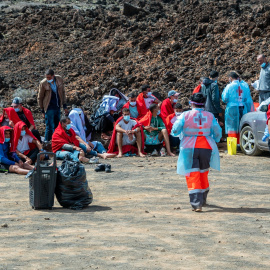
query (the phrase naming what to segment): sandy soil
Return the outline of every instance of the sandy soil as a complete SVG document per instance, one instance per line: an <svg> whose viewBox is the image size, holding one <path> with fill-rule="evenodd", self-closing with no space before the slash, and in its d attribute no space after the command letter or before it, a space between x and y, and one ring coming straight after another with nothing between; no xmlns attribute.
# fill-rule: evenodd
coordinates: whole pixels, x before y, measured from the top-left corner
<svg viewBox="0 0 270 270"><path fill-rule="evenodd" d="M210 171L210 183L209 206L201 213L193 213L189 204L185 178L176 174L176 158L127 158L110 160L114 172L110 174L95 173L90 165L87 166L87 176L94 198L92 205L81 211L63 209L56 201L54 210L38 211L32 210L28 201L28 181L21 176L0 174L1 199L0 204L0 225L7 223L8 227L0 227L0 269L201 269L270 269L270 244L269 235L270 231L269 174L269 154L258 157L249 157L241 155L229 156L225 153L221 153L222 172Z"/></svg>

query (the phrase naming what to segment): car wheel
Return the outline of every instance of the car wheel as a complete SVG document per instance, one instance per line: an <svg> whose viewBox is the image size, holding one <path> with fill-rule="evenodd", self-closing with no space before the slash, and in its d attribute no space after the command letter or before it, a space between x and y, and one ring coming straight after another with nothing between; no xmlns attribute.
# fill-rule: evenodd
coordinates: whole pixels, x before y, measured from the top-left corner
<svg viewBox="0 0 270 270"><path fill-rule="evenodd" d="M250 156L255 156L261 154L262 152L259 148L256 142L254 133L251 127L250 126L246 126L241 130L240 137L240 146L243 153Z"/></svg>

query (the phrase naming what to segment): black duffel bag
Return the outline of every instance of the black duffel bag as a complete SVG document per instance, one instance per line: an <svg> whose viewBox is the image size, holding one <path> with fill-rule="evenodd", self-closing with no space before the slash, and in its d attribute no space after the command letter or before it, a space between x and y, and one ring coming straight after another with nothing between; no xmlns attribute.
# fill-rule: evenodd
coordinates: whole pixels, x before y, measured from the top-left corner
<svg viewBox="0 0 270 270"><path fill-rule="evenodd" d="M79 162L72 161L67 159L65 159L62 164L58 169L57 179L55 191L56 197L58 201L61 206L75 210L79 210L87 206L92 203L93 197L92 193L88 185L86 178L86 172L84 166Z"/></svg>

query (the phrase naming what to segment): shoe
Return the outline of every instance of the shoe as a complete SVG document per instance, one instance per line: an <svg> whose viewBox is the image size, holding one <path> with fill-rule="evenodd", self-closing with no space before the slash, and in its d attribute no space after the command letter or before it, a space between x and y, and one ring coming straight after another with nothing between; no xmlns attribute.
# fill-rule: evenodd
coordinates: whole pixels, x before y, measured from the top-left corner
<svg viewBox="0 0 270 270"><path fill-rule="evenodd" d="M155 149L151 154L151 156L158 156L158 151Z"/></svg>
<svg viewBox="0 0 270 270"><path fill-rule="evenodd" d="M196 209L195 208L195 212L202 212L202 208L201 207Z"/></svg>
<svg viewBox="0 0 270 270"><path fill-rule="evenodd" d="M160 153L161 157L165 157L166 155L166 150L163 146L160 151Z"/></svg>
<svg viewBox="0 0 270 270"><path fill-rule="evenodd" d="M99 158L95 157L89 159L89 164L98 164L99 162Z"/></svg>
<svg viewBox="0 0 270 270"><path fill-rule="evenodd" d="M110 164L106 164L105 167L105 171L106 173L110 173L111 171L111 165Z"/></svg>
<svg viewBox="0 0 270 270"><path fill-rule="evenodd" d="M95 170L96 172L105 171L105 166L107 165L103 164L100 164L96 166Z"/></svg>

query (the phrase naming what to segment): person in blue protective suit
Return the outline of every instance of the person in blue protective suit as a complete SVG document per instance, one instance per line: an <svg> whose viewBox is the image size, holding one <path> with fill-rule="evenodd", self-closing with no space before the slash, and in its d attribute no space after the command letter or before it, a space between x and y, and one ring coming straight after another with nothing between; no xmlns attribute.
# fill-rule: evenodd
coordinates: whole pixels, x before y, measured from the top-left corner
<svg viewBox="0 0 270 270"><path fill-rule="evenodd" d="M171 134L174 136L179 136L182 132L183 138L180 145L180 153L177 166L177 173L181 175L185 175L187 183L192 210L198 212L202 211L202 207L205 205L209 189L208 175L210 167L217 170L220 170L220 159L218 149L216 144L220 139L222 135L222 130L213 114L204 110L204 106L207 98L201 93L196 93L191 96L190 102L192 110L183 112L179 119L174 123Z"/></svg>
<svg viewBox="0 0 270 270"><path fill-rule="evenodd" d="M230 72L228 76L230 82L223 91L222 98L223 102L227 104L225 112L225 131L228 136L237 138L237 142L239 145L239 127L240 121L243 115L255 109L254 108L252 99L248 85L243 81L239 81L239 75L235 72Z"/></svg>

